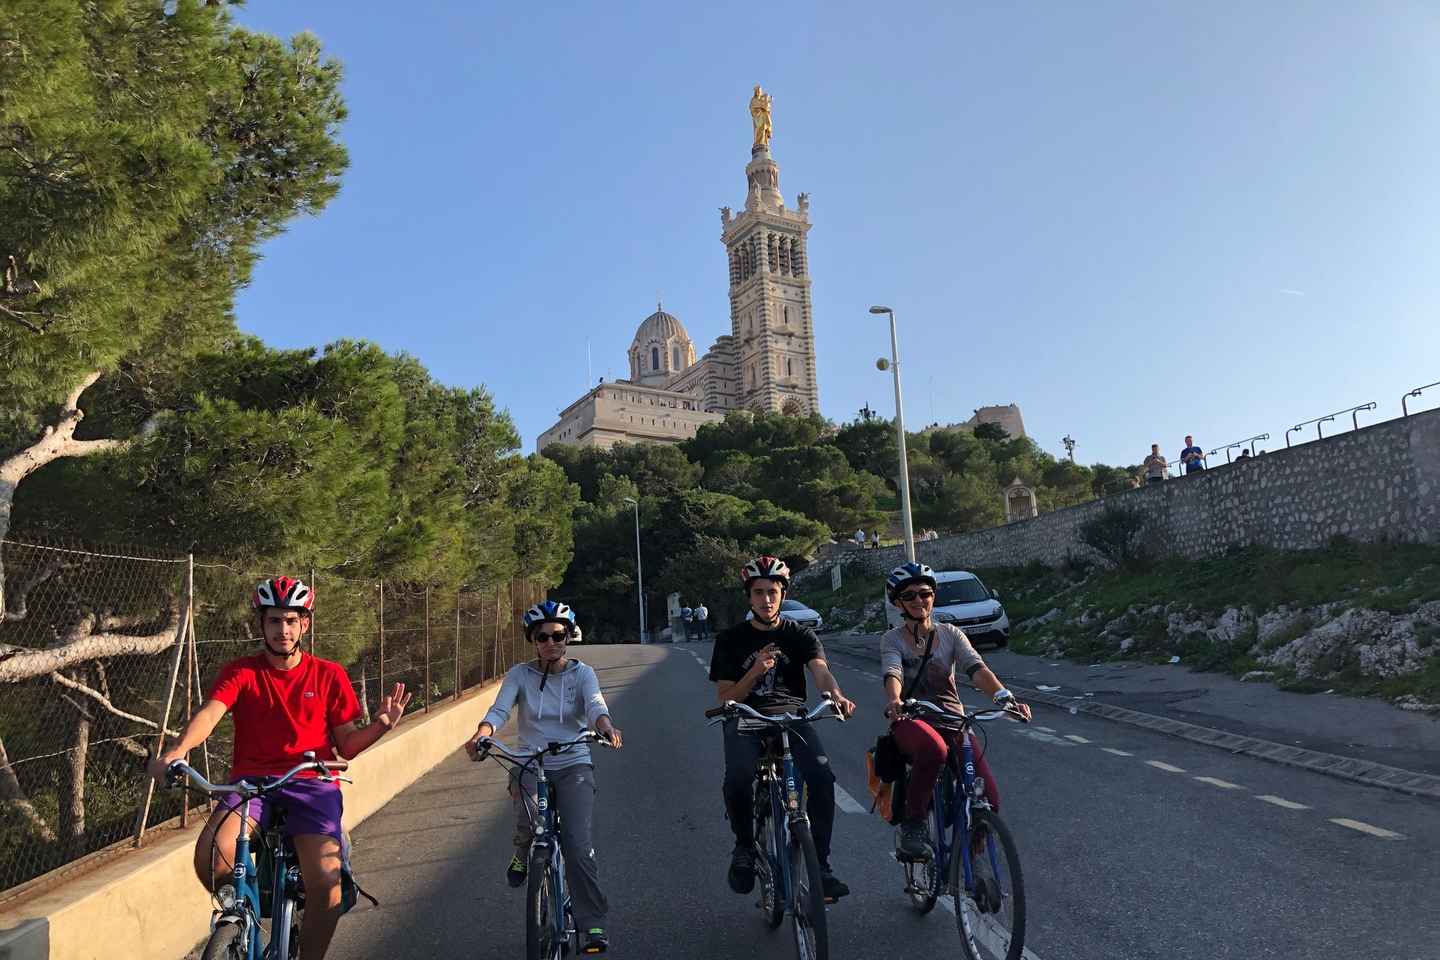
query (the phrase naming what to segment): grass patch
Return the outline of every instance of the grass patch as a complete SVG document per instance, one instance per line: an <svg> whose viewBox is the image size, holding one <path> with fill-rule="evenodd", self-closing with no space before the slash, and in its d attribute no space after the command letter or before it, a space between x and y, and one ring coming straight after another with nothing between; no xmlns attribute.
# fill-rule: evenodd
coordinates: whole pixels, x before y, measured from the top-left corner
<svg viewBox="0 0 1440 960"><path fill-rule="evenodd" d="M796 589L793 598L819 612L826 622L826 628L859 625L864 606L884 597L883 578L867 572L858 564L850 564L842 567L842 585L840 591L831 591L828 578L818 582L811 581ZM837 608L842 611L832 618L831 612ZM883 626L883 613L880 619Z"/></svg>

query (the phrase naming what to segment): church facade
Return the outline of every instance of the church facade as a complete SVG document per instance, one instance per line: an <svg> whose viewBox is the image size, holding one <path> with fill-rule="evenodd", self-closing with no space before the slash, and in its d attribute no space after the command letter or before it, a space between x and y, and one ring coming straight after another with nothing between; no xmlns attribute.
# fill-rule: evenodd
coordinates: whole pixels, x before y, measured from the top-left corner
<svg viewBox="0 0 1440 960"><path fill-rule="evenodd" d="M812 302L807 243L810 224L808 195L799 193L795 209L787 207L779 187L779 167L770 154L769 98L757 87L750 107L757 131L746 171L747 193L744 209L736 215L729 207L721 208L721 240L726 249L730 328L700 357L682 322L659 307L639 325L628 352L630 378L598 385L564 409L557 422L537 439L537 450L558 443L608 447L619 442L677 442L694 436L700 425L721 420L727 411L743 409L805 414L819 411Z"/></svg>

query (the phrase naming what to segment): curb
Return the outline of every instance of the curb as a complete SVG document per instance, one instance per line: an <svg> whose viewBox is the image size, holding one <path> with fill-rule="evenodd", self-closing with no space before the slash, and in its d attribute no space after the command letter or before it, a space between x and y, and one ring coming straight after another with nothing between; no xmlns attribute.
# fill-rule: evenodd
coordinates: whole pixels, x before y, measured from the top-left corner
<svg viewBox="0 0 1440 960"><path fill-rule="evenodd" d="M1286 745L1094 701L1060 696L1010 682L1009 688L1024 694L1025 701L1040 703L1059 709L1095 716L1241 755L1425 799L1440 801L1440 777L1359 759ZM838 643L829 647L848 656L864 659L869 655L855 652Z"/></svg>

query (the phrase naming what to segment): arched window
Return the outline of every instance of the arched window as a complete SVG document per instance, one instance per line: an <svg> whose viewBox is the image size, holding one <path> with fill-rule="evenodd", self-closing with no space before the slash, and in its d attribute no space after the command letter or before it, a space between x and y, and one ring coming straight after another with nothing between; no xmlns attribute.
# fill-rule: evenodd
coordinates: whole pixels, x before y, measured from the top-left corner
<svg viewBox="0 0 1440 960"><path fill-rule="evenodd" d="M660 353L658 347L652 347L651 353L652 369L656 371L660 370Z"/></svg>
<svg viewBox="0 0 1440 960"><path fill-rule="evenodd" d="M788 326L789 322L789 314L788 305L782 307L783 323Z"/></svg>
<svg viewBox="0 0 1440 960"><path fill-rule="evenodd" d="M679 345L672 347L673 369L680 370L682 366L681 351Z"/></svg>
<svg viewBox="0 0 1440 960"><path fill-rule="evenodd" d="M793 376L793 367L791 359L787 358L786 361L786 370L787 376Z"/></svg>

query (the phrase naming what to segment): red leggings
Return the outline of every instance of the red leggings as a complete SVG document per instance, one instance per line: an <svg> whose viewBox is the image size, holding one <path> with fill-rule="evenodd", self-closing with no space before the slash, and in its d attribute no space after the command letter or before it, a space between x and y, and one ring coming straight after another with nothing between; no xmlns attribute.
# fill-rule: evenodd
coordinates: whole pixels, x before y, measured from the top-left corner
<svg viewBox="0 0 1440 960"><path fill-rule="evenodd" d="M950 745L945 736L923 720L905 719L892 724L891 731L901 752L910 759L911 769L905 793L905 818L913 820L923 819L929 813L935 783L950 751ZM971 743L975 756L976 775L984 779L986 795L994 809L999 810L1000 800L997 784L976 738L971 733Z"/></svg>

